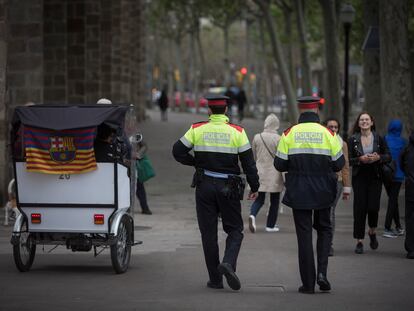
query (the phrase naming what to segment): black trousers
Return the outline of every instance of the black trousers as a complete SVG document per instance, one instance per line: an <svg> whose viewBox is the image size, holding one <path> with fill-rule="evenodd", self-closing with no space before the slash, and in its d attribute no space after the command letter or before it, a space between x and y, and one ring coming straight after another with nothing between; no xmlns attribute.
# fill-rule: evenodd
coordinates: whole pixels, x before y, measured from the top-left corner
<svg viewBox="0 0 414 311"><path fill-rule="evenodd" d="M330 208L326 208L319 210L305 210L293 209L294 223L295 223L298 246L299 266L302 283L307 289L313 289L316 281L316 273L313 247L312 236L312 227L317 231L317 274L321 273L327 276L328 257L332 239L332 231L330 219Z"/></svg>
<svg viewBox="0 0 414 311"><path fill-rule="evenodd" d="M389 197L387 211L385 221L385 226L384 224L385 229L389 230L391 229L392 221L394 221L396 228L401 228L398 203L399 194L402 183L403 182L394 181L390 184L384 184L388 197Z"/></svg>
<svg viewBox="0 0 414 311"><path fill-rule="evenodd" d="M217 230L218 224L218 215L221 215L223 226L223 230L227 233L226 245L222 262L230 263L236 271L237 260L243 238L243 222L241 214L241 205L239 200L232 200L225 197L223 189L227 180L205 176L202 181L197 185L196 192L196 203L197 217L203 245L205 260L211 282L221 282L221 277L217 269L220 262Z"/></svg>
<svg viewBox="0 0 414 311"><path fill-rule="evenodd" d="M382 181L374 176L367 174L358 174L360 175L353 176L352 183L354 194L353 210L354 218L354 226L353 235L355 239L364 239L366 219L368 216L368 224L370 228L376 228L378 224L378 215L380 207L380 200L382 188Z"/></svg>
<svg viewBox="0 0 414 311"><path fill-rule="evenodd" d="M405 207L405 225L406 229L405 242L405 248L408 253L414 252L414 200L409 200L406 194ZM406 187L406 192L408 191L408 187ZM414 187L410 190L414 191Z"/></svg>
<svg viewBox="0 0 414 311"><path fill-rule="evenodd" d="M140 203L140 204L142 211L149 210L148 204L147 201L146 193L145 189L144 184L137 179L136 184L136 194Z"/></svg>

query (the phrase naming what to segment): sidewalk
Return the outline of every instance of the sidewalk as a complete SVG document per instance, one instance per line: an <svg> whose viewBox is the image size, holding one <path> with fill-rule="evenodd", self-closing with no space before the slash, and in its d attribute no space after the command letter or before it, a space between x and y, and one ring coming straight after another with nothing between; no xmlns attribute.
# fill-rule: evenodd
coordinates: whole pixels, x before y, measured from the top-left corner
<svg viewBox="0 0 414 311"><path fill-rule="evenodd" d="M370 250L366 241L366 254L354 255L355 242L352 237L352 202L340 202L337 211L337 225L334 244L335 254L329 261L328 276L333 289L329 294L301 295L296 291L301 284L298 267L296 235L290 208L284 207L278 221L281 230L277 233L264 232L267 202L257 218L258 231L254 235L248 231L247 220L251 201L244 200L241 205L246 229L238 263L238 275L242 283L242 289L237 293L226 287L222 290L206 289L207 275L196 218L194 191L190 186L193 168L182 166L173 159L171 152L173 143L181 137L193 122L207 120L205 115L169 113L169 122L161 122L159 111L148 111L148 119L139 126L149 147L148 154L154 165L157 176L145 184L152 215L141 215L139 206L135 206L135 238L143 241L143 245L134 248L129 271L122 275L114 275L110 263L110 257L107 251L95 259L90 253L73 253L61 247L51 254L43 253L40 245L31 272L21 274L15 269L9 240L11 227L0 227L0 310L73 310L73 305L78 310L180 310L238 310L316 310L387 310L414 311L414 261L406 259L402 237L395 239L386 239L381 237L386 205L385 195L383 195L379 224L379 248L375 251ZM250 139L263 128L263 121L248 119L243 122ZM220 226L220 240L221 255L226 238ZM403 213L403 190L400 199ZM1 213L0 219L1 225L4 217Z"/></svg>
<svg viewBox="0 0 414 311"><path fill-rule="evenodd" d="M290 208L284 207L278 221L282 231L275 233L266 233L264 229L266 218L266 203L257 219L258 233L252 234L248 231L247 219L251 202L246 200L242 202L246 230L238 265L238 274L242 282L242 290L239 297L231 302L230 310L250 309L255 310L268 310L272 309L293 310L297 309L314 310L390 310L396 308L400 310L414 310L414 297L411 295L414 285L410 286L414 273L414 262L406 259L403 244L403 237L396 239L386 239L381 237L386 207L385 190L383 193L378 232L380 245L377 251L370 250L367 241L365 255L354 255L355 242L352 236L352 201L345 203L341 201L337 209L337 225L334 244L335 256L330 259L328 275L334 290L329 294L310 297L297 294L297 289L301 283L298 269L296 236ZM152 226L152 230L140 231L144 244L136 253L149 253L161 245L168 251L175 248L178 254L188 256L192 266L198 270L198 275L186 276L196 286L202 288L207 279L196 220L194 192L190 185L193 168L183 166L173 160L171 153L172 144L183 135L191 123L206 119L205 115L182 114L170 113L169 122L160 122L157 111L148 111L150 120L142 124L141 128L149 146L149 155L153 161L158 174L156 178L146 185L149 196L149 203L154 213L151 217L136 215L137 225ZM251 140L256 132L262 131L263 121L247 119L243 124ZM402 190L400 200L401 211L403 216L403 199L404 191ZM225 235L221 233L221 248L223 250ZM221 300L223 295L219 294L214 300ZM199 305L198 310L209 310Z"/></svg>

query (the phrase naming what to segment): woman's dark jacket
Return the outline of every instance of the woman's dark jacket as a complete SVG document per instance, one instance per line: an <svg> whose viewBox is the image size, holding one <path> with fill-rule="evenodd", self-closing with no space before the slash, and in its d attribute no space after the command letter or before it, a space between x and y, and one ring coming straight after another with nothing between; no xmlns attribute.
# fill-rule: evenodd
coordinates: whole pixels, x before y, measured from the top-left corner
<svg viewBox="0 0 414 311"><path fill-rule="evenodd" d="M405 183L406 188L405 191L406 201L414 201L414 133L413 131L409 139L409 143L401 155L401 167L406 176Z"/></svg>
<svg viewBox="0 0 414 311"><path fill-rule="evenodd" d="M361 133L356 133L351 136L348 141L349 165L352 166L352 175L353 177L358 175L363 167L372 167L377 177L381 179L381 164L391 162L392 158L388 147L385 139L376 133L372 132L374 136L373 147L372 153L376 152L380 155L380 160L376 162L368 164L363 163L358 160L360 156L364 155L363 149L361 141Z"/></svg>

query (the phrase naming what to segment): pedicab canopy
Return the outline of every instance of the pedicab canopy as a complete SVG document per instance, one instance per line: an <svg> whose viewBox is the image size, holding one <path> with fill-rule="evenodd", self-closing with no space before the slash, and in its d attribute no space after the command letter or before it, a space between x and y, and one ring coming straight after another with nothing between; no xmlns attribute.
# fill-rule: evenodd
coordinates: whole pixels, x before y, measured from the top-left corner
<svg viewBox="0 0 414 311"><path fill-rule="evenodd" d="M52 174L77 174L92 171L97 168L94 150L94 144L98 126L104 124L114 129L123 129L126 114L128 110L128 106L104 105L88 105L78 106L56 105L36 105L32 106L16 107L12 121L12 135L13 155L15 159L26 157L26 167L28 171Z"/></svg>

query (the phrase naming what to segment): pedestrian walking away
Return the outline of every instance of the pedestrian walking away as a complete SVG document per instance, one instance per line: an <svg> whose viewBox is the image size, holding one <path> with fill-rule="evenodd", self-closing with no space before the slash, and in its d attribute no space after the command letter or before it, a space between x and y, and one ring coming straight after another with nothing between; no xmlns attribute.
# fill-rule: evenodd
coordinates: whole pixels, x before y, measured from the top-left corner
<svg viewBox="0 0 414 311"><path fill-rule="evenodd" d="M137 174L136 187L136 195L139 201L141 208L142 215L143 214L148 215L152 215L152 213L148 206L147 197L143 180L139 178L139 174ZM145 141L144 142L141 137L141 140L137 143L136 158L135 156L136 161L143 159L146 154L148 150L148 147Z"/></svg>
<svg viewBox="0 0 414 311"><path fill-rule="evenodd" d="M167 93L167 86L164 86L163 90L162 88L161 94L158 100L158 104L160 109L161 115L161 121L168 121L168 116L167 112L169 101Z"/></svg>
<svg viewBox="0 0 414 311"><path fill-rule="evenodd" d="M404 229L403 229L400 221L398 201L401 186L404 179L404 174L401 169L400 160L400 155L402 151L407 145L407 141L400 136L403 128L402 122L399 120L391 120L388 126L388 132L385 138L386 141L396 168L392 181L384 181L384 185L388 196L388 203L383 236L389 238L393 238L404 235ZM394 221L395 226L395 230L391 229L392 221Z"/></svg>
<svg viewBox="0 0 414 311"><path fill-rule="evenodd" d="M380 206L380 201L382 186L381 165L391 161L391 157L385 139L375 132L375 119L369 114L363 111L357 118L352 129L352 135L349 139L348 143L349 149L349 161L352 168L352 185L354 193L353 211L354 223L353 236L357 241L355 253L360 254L364 253L363 243L365 232L366 219L368 218L368 235L370 239L370 248L374 250L378 248L379 245L376 234L376 230L378 223L378 217Z"/></svg>
<svg viewBox="0 0 414 311"><path fill-rule="evenodd" d="M337 180L335 172L341 171L345 162L340 142L334 133L321 125L318 114L320 105L324 103L320 97L306 96L298 99L298 105L301 113L297 125L285 130L278 145L274 165L278 171L287 172L285 185L286 191L282 202L292 208L298 244L299 267L302 284L298 289L300 293L310 294L314 293L315 282L319 285L319 289L323 291L331 291L331 285L327 278L328 256L332 238L332 232L330 218L330 208L335 200L337 189ZM312 228L317 230L317 272L315 266L312 237Z"/></svg>
<svg viewBox="0 0 414 311"><path fill-rule="evenodd" d="M233 122L233 106L236 102L236 95L232 89L234 87L230 85L227 88L226 92L223 94L228 98L227 101L227 108L226 115L228 116L229 120L229 122Z"/></svg>
<svg viewBox="0 0 414 311"><path fill-rule="evenodd" d="M258 196L251 207L249 219L249 228L252 233L256 233L256 217L259 211L264 204L266 193L270 193L270 203L265 230L268 232L278 232L280 228L276 225L278 214L280 193L283 189L284 185L282 174L276 170L273 164L275 153L280 136L277 132L279 128L279 120L276 115L270 114L265 119L263 132L256 134L252 142L252 148L258 170L260 186Z"/></svg>
<svg viewBox="0 0 414 311"><path fill-rule="evenodd" d="M322 124L335 133L340 141L345 160L345 164L341 171L337 172L337 180L338 178L337 187L337 194L334 202L331 208L331 212L332 240L331 247L329 253L329 257L334 255L333 243L335 232L335 225L336 221L335 214L336 207L341 196L343 200L349 200L350 195L351 191L351 185L349 164L348 155L348 148L347 143L343 141L339 134L340 128L340 124L338 120L334 118L327 118Z"/></svg>
<svg viewBox="0 0 414 311"><path fill-rule="evenodd" d="M239 122L243 122L242 121L244 118L244 109L247 102L247 99L246 94L243 88L240 88L240 89L236 97L236 99L238 107L238 116Z"/></svg>
<svg viewBox="0 0 414 311"><path fill-rule="evenodd" d="M244 191L244 181L240 176L239 159L246 175L247 181L251 189L248 195L248 199L256 199L259 186L259 180L253 154L246 132L242 127L229 123L225 114L227 110L226 102L227 96L207 96L208 104L209 121L193 123L190 128L181 139L176 142L173 147L173 156L179 162L196 168L192 186L196 188L196 204L197 218L202 241L205 260L209 276L208 287L215 289L223 288L222 277L226 278L228 285L234 290L239 290L242 286L236 274L237 260L243 237L243 224L240 201ZM218 217L220 213L224 230L227 235L223 260L220 264L218 241ZM194 156L189 153L192 149L194 152Z"/></svg>
<svg viewBox="0 0 414 311"><path fill-rule="evenodd" d="M405 225L406 229L405 238L405 248L407 252L407 259L414 259L414 131L412 131L409 140L409 144L404 150L402 154L400 159L401 167L406 176L405 181Z"/></svg>

